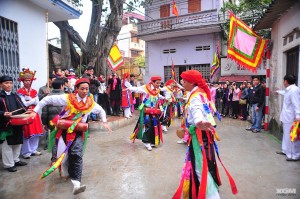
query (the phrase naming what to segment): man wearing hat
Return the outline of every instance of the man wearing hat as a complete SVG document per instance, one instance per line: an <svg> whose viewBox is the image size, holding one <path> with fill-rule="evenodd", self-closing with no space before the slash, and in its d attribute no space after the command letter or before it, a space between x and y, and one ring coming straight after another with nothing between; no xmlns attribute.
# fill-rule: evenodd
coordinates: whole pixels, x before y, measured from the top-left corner
<svg viewBox="0 0 300 199"><path fill-rule="evenodd" d="M220 199L218 188L221 183L215 158L215 152L214 152L216 144L213 139L219 139L215 133L214 128L216 124L213 117L212 107L211 103L213 103L211 97L210 90L207 85L200 72L196 70L190 70L184 72L181 74L182 84L186 91L190 91L187 97L187 102L185 108L184 117L185 125L184 129L189 132L188 146L188 150L186 153L185 163L180 184L173 198L181 198L181 194L188 196L191 198L201 198ZM236 194L237 191L234 181L233 180L232 188ZM188 182L191 184L186 184Z"/></svg>
<svg viewBox="0 0 300 199"><path fill-rule="evenodd" d="M172 117L173 119L174 113L175 107L174 107L176 103L176 99L174 94L176 90L175 89L174 87L177 86L177 82L175 80L171 79L166 82L164 87L160 89L163 93L165 98L164 107L164 112L163 117L161 117L162 130L165 132L167 132L167 126L169 127L171 123ZM179 86L182 88L179 84L178 86Z"/></svg>
<svg viewBox="0 0 300 199"><path fill-rule="evenodd" d="M125 73L123 76L122 89L122 105L121 105L124 111L124 115L127 119L128 118L132 117L131 108L132 104L133 106L133 101L131 92L128 90L124 90L127 88L132 87L132 86L129 81L130 78L129 73Z"/></svg>
<svg viewBox="0 0 300 199"><path fill-rule="evenodd" d="M130 90L130 91L143 94L142 103L139 107L140 112L140 116L135 128L130 138L133 142L137 139L141 139L145 146L147 150L151 151L153 146L158 146L163 139L162 134L162 130L159 118L161 114L161 110L159 104L159 99L164 99L164 97L160 95L160 91L159 87L161 82L161 76L153 76L150 83L139 87L129 87L125 90Z"/></svg>
<svg viewBox="0 0 300 199"><path fill-rule="evenodd" d="M42 123L39 115L37 115L32 123L28 125L23 126L24 140L24 144L23 142L21 153L24 158L25 159L29 159L31 155L32 156L38 156L42 153L38 151L39 141L39 137L43 135ZM21 73L20 71L19 79L18 80L23 82L23 87L18 90L17 93L21 99L23 103L27 108L28 109L33 109L35 106L39 101L38 94L36 90L32 88L31 89L32 82L37 78L33 77L35 76L35 71L31 71L27 68L23 68Z"/></svg>
<svg viewBox="0 0 300 199"><path fill-rule="evenodd" d="M9 76L5 75L0 77L0 84L2 89L0 93L0 121L1 119L0 126L0 143L2 143L2 159L4 168L11 172L16 172L17 170L16 166L24 166L28 163L20 161L19 156L20 156L21 146L23 143L23 131L22 126L11 126L9 122L11 116L23 113L26 111L25 107L18 95L12 92L13 84L13 79Z"/></svg>
<svg viewBox="0 0 300 199"><path fill-rule="evenodd" d="M90 80L86 78L81 78L75 82L76 93L48 96L41 100L33 110L35 113L42 109L45 106L51 104L55 106L63 106L62 112L54 118L51 122L56 126L55 130L51 132L49 150L51 150L51 146L55 143L57 144L57 154L56 156L57 160L53 165L53 166L43 173L42 178L50 174L52 171L61 166L61 170L62 176L69 176L74 186L73 191L74 195L85 191L86 187L85 185L81 185L82 165L83 147L88 134L86 123L88 115L92 113L99 115L102 120L104 127L111 131L109 127L106 123L106 114L102 107L95 102L92 97L88 96L89 90Z"/></svg>

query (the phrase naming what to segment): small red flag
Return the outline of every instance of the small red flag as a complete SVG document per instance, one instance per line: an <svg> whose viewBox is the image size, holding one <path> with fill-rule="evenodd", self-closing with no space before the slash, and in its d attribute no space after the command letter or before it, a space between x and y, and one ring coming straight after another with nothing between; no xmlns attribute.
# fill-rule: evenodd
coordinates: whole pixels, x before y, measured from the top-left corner
<svg viewBox="0 0 300 199"><path fill-rule="evenodd" d="M177 6L175 0L174 0L172 4L172 14L176 15L178 18L178 11Z"/></svg>

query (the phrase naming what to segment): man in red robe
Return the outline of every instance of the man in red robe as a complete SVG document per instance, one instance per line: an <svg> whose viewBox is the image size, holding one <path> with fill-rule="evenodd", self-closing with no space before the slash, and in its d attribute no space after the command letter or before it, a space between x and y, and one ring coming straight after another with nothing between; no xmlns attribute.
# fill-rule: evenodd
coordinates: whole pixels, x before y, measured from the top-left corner
<svg viewBox="0 0 300 199"><path fill-rule="evenodd" d="M41 120L39 115L37 114L33 123L28 125L23 126L23 135L24 139L21 151L21 153L24 158L25 159L29 159L31 155L32 156L37 155L41 155L41 152L38 151L39 139L39 137L43 135L43 132ZM20 73L19 77L19 81L23 81L23 87L18 90L17 93L21 99L21 100L25 106L29 109L33 109L38 102L39 102L38 93L36 90L31 88L32 83L35 78L34 79L35 72L31 71L27 68L24 68L22 72Z"/></svg>

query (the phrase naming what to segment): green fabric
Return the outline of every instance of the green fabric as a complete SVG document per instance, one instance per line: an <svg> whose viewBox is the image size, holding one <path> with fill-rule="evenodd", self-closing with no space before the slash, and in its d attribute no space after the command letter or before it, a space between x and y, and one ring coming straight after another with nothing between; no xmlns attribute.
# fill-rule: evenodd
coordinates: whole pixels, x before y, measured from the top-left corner
<svg viewBox="0 0 300 199"><path fill-rule="evenodd" d="M138 139L142 139L143 135L144 123L144 109L143 107L140 111L139 126L139 131L137 137Z"/></svg>
<svg viewBox="0 0 300 199"><path fill-rule="evenodd" d="M0 134L0 140L4 140L2 141L6 140L6 137L9 136L13 135L13 130L10 128L9 128L5 131L1 131Z"/></svg>
<svg viewBox="0 0 300 199"><path fill-rule="evenodd" d="M192 137L192 142L195 158L195 170L197 170L201 173L202 172L203 160L202 152L200 144L198 141L196 131L196 127L192 125L189 128L189 133ZM210 173L208 171L208 175L207 192L206 191L207 196L209 196L215 194L218 190L218 186L213 179Z"/></svg>
<svg viewBox="0 0 300 199"><path fill-rule="evenodd" d="M50 134L48 138L48 151L51 152L52 152L52 149L55 144L56 139L56 135L58 131L57 127L56 129L55 127L50 133Z"/></svg>

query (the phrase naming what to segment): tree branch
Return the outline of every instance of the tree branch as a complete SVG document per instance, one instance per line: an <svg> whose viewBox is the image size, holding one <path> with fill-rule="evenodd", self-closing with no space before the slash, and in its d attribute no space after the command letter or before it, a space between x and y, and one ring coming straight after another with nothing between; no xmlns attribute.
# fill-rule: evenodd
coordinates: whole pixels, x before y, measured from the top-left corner
<svg viewBox="0 0 300 199"><path fill-rule="evenodd" d="M66 30L69 36L69 39L79 46L79 47L83 53L85 53L89 50L88 49L85 42L81 37L77 31L75 31L73 27L69 25L68 21L61 21L59 22L52 22L61 30Z"/></svg>

